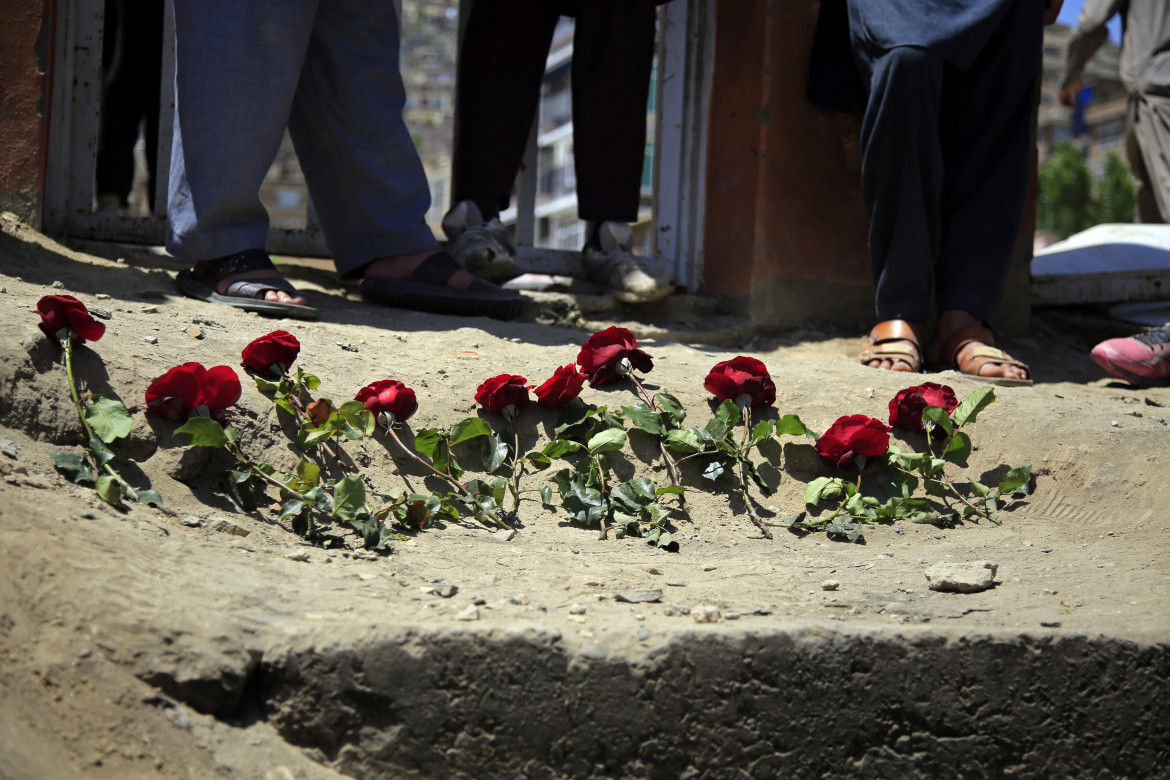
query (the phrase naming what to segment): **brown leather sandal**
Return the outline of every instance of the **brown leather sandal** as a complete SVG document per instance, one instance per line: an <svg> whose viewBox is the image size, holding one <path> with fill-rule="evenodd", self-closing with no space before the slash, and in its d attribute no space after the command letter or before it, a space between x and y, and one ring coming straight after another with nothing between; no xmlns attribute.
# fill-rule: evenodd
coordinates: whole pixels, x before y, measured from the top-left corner
<svg viewBox="0 0 1170 780"><path fill-rule="evenodd" d="M1003 386L1031 386L1030 369L1026 364L1013 358L1004 351L994 345L995 341L994 336L989 328L982 326L968 326L956 330L945 339L934 361L944 367L957 370L962 374L978 378L992 384ZM1029 378L1019 379L998 376L986 376L981 373L982 368L988 364L1017 367L1027 372ZM973 342L981 345L968 350L960 359L960 355Z"/></svg>
<svg viewBox="0 0 1170 780"><path fill-rule="evenodd" d="M921 371L923 361L920 341L909 322L902 320L890 320L879 323L871 330L866 344L859 357L859 362L866 366L872 361L891 360L895 367L889 370L901 372L917 372Z"/></svg>

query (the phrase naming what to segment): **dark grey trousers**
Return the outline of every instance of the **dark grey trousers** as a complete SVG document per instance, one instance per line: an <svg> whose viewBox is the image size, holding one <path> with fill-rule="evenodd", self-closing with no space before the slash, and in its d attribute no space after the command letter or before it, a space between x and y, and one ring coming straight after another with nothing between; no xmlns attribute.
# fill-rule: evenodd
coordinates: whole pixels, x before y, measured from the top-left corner
<svg viewBox="0 0 1170 780"><path fill-rule="evenodd" d="M1036 81L1041 51L1041 2L1015 2L969 68L963 71L932 52L911 45L878 50L854 38L853 45L859 68L869 91L861 135L863 193L871 221L869 240L878 320L901 319L916 322L927 319L933 283L938 311L961 309L991 324L1002 292L1020 223L1030 164Z"/></svg>

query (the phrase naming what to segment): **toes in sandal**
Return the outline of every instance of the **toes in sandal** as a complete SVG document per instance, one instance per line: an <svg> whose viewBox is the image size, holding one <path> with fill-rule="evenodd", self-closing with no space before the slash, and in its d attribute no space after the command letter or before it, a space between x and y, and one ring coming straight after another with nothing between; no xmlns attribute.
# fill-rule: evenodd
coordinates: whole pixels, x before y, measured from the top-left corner
<svg viewBox="0 0 1170 780"><path fill-rule="evenodd" d="M889 360L895 365L892 370L900 372L920 372L923 363L921 348L918 337L909 322L902 320L890 320L879 323L871 330L866 344L859 357L860 364L867 365L872 361Z"/></svg>
<svg viewBox="0 0 1170 780"><path fill-rule="evenodd" d="M937 355L939 364L995 385L1006 386L1029 386L1033 384L1028 366L1022 362L1015 359L996 346L994 336L988 327L981 326L970 326L958 329L947 337ZM1028 374L1027 378L1020 379L997 376L986 376L981 373L982 369L989 364L1018 367ZM960 361L960 355L973 342L980 345L967 350Z"/></svg>
<svg viewBox="0 0 1170 780"><path fill-rule="evenodd" d="M178 274L177 285L180 292L189 297L271 316L313 319L317 318L317 309L308 306L267 300L256 297L273 289L296 294L295 288L281 277L266 252L260 249L252 249L222 258L196 278L191 269L185 269ZM218 293L218 285L224 278L256 271L269 271L277 278L258 280L239 280L229 283L224 293Z"/></svg>

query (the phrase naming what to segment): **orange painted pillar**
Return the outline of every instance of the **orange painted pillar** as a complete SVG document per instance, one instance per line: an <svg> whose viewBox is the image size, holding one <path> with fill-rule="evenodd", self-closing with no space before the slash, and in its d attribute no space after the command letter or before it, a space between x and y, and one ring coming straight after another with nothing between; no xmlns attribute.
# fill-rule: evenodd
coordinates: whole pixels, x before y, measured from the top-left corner
<svg viewBox="0 0 1170 780"><path fill-rule="evenodd" d="M47 147L47 124L50 62L52 57L53 42L48 3L44 0L5 0L4 22L0 27L0 176L0 210L13 212L30 224L39 227L44 196L44 170Z"/></svg>

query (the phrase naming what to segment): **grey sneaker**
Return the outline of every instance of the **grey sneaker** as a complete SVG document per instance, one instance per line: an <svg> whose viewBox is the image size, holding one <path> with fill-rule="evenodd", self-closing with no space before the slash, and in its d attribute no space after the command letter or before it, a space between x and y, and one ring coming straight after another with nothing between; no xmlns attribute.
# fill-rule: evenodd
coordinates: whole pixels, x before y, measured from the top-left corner
<svg viewBox="0 0 1170 780"><path fill-rule="evenodd" d="M667 277L653 273L644 259L632 253L633 227L622 222L606 221L598 229L599 247L586 246L582 252L584 269L588 280L613 288L617 300L628 303L643 303L660 299L670 294L672 288Z"/></svg>
<svg viewBox="0 0 1170 780"><path fill-rule="evenodd" d="M519 276L524 272L515 264L515 250L508 237L508 233L497 217L485 222L478 207L474 202L464 200L454 205L443 218L441 224L444 232L450 241L448 251L457 262L470 272L488 281L498 284Z"/></svg>

